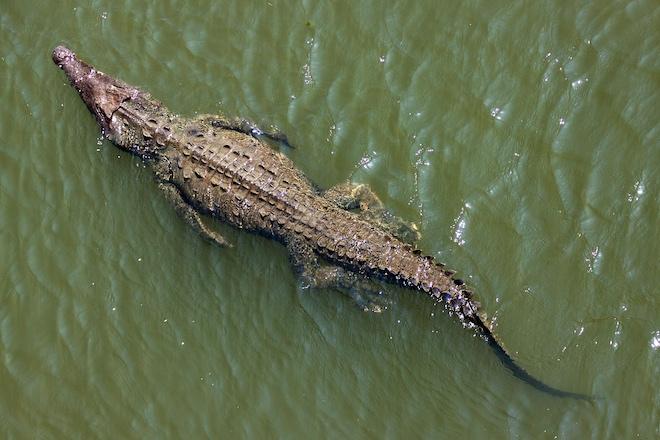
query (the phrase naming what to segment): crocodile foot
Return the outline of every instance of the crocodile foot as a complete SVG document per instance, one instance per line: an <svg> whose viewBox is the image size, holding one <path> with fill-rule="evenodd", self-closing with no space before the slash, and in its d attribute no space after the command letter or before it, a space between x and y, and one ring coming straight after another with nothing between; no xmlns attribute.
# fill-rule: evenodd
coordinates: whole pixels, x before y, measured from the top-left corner
<svg viewBox="0 0 660 440"><path fill-rule="evenodd" d="M201 119L210 119L211 126L218 128L237 131L252 136L256 138L260 137L264 137L273 141L281 144L289 148L293 148L285 134L276 128L269 131L263 130L250 120L241 118L227 118L215 115L210 117L204 115Z"/></svg>
<svg viewBox="0 0 660 440"><path fill-rule="evenodd" d="M380 226L405 243L414 244L420 239L421 235L416 224L405 220L396 216L386 209L374 209L365 213L365 217L369 217L374 222L378 223Z"/></svg>
<svg viewBox="0 0 660 440"><path fill-rule="evenodd" d="M413 223L396 216L384 207L383 204L376 194L365 184L357 184L350 182L346 182L337 185L324 192L323 196L334 203L342 209L350 210L354 210L364 219L377 225L402 241L406 243L413 244L419 240L420 234L417 226Z"/></svg>

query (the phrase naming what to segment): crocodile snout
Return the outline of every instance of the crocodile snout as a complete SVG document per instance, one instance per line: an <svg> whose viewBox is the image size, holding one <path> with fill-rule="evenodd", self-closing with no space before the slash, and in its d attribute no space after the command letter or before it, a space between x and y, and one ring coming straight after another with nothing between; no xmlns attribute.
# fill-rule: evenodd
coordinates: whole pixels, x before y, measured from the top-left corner
<svg viewBox="0 0 660 440"><path fill-rule="evenodd" d="M69 59L75 58L75 54L69 49L64 46L59 45L55 48L52 53L52 58L55 63L61 66L63 64Z"/></svg>
<svg viewBox="0 0 660 440"><path fill-rule="evenodd" d="M92 70L89 65L86 64L77 59L75 53L66 47L60 45L55 48L52 53L52 58L55 64L63 70L72 83L78 83L84 76L89 74Z"/></svg>

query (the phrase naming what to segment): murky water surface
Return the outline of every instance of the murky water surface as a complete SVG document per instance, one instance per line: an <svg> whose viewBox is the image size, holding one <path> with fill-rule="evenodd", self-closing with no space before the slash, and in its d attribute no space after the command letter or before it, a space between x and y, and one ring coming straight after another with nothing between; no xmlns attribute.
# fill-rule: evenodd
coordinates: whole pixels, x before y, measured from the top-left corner
<svg viewBox="0 0 660 440"><path fill-rule="evenodd" d="M371 2L249 1L223 2L125 1L59 2L3 0L0 10L0 291L0 435L4 438L236 438L273 436L291 438L656 438L660 433L659 175L660 153L660 8L653 0L554 5L548 2L428 1ZM100 138L94 120L49 57L53 47L63 42L101 69L148 90L180 114L224 112L282 128L297 148L287 152L316 183L326 187L347 179L370 184L395 213L417 222L423 233L421 248L457 269L475 289L503 341L529 371L552 385L601 397L593 403L549 397L514 379L487 348L423 296L391 289L392 306L383 315L367 315L335 291L303 291L292 275L284 248L262 238L222 229L236 247L221 250L197 236L161 197L147 168Z"/></svg>

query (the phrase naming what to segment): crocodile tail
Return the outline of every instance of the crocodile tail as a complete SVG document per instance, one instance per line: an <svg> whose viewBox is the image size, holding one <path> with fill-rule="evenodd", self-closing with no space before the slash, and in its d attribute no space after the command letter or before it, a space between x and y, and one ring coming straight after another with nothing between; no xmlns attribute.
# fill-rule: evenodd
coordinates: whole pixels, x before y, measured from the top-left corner
<svg viewBox="0 0 660 440"><path fill-rule="evenodd" d="M488 344L502 363L512 372L514 376L529 384L538 390L553 396L565 398L592 401L594 398L588 395L561 390L548 385L531 375L526 370L516 363L495 336L490 327L478 313L466 318L476 326L481 334L486 340Z"/></svg>
<svg viewBox="0 0 660 440"><path fill-rule="evenodd" d="M446 268L444 264L435 262L433 258L407 244L402 243L389 237L381 237L381 239L368 242L373 246L366 261L367 269L385 277L405 287L426 293L438 302L442 302L452 316L454 313L465 327L472 328L482 335L500 360L515 376L538 390L557 397L568 397L581 400L593 400L592 396L565 391L549 386L533 376L515 362L495 336L486 318L480 310L480 305L473 297L473 293L467 289L463 280L454 277L455 272Z"/></svg>
<svg viewBox="0 0 660 440"><path fill-rule="evenodd" d="M406 255L410 259L417 257L417 261L407 261L402 268L397 274L403 285L427 293L438 302L442 302L449 311L450 315L455 314L466 328L474 328L485 340L500 360L516 377L532 386L538 390L557 397L565 397L583 400L593 400L592 396L561 390L548 385L533 376L515 362L494 334L488 321L480 310L480 305L473 297L473 293L467 289L463 281L454 277L454 272L445 268L443 264L434 263L432 257L424 256L419 251ZM404 256L400 261L406 261Z"/></svg>

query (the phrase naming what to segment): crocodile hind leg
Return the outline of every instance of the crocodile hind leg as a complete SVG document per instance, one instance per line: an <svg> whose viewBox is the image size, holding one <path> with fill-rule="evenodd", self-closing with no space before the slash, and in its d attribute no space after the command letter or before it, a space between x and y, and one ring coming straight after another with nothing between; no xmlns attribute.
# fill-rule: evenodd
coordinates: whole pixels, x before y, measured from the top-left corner
<svg viewBox="0 0 660 440"><path fill-rule="evenodd" d="M413 245L420 237L418 229L416 225L394 215L384 207L377 195L366 184L357 184L350 182L346 182L337 185L324 192L323 196L334 203L342 209L351 210L358 210L359 215L368 220L376 223L396 237L405 242Z"/></svg>
<svg viewBox="0 0 660 440"><path fill-rule="evenodd" d="M163 192L168 200L173 204L177 212L201 235L205 238L223 247L231 247L231 246L222 235L210 229L204 224L200 215L195 209L186 202L176 186L170 183L160 182L159 187Z"/></svg>
<svg viewBox="0 0 660 440"><path fill-rule="evenodd" d="M300 278L304 285L313 288L334 288L351 297L362 310L379 313L386 309L389 303L376 283L344 268L334 265L322 264L310 246L299 240L294 240L287 244L294 270Z"/></svg>

